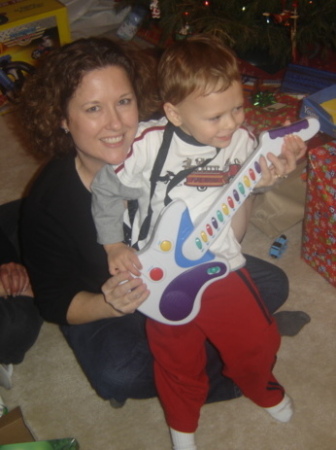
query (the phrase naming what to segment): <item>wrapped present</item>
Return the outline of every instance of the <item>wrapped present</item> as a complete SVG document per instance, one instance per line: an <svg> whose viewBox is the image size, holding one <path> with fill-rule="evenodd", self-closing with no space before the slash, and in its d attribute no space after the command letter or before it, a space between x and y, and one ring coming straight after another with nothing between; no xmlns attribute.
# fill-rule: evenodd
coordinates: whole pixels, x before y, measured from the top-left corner
<svg viewBox="0 0 336 450"><path fill-rule="evenodd" d="M311 150L308 157L308 166L307 189L305 212L303 224L302 257L308 264L329 281L332 285L336 286L336 175L336 140L329 143Z"/></svg>
<svg viewBox="0 0 336 450"><path fill-rule="evenodd" d="M303 99L300 112L301 117L311 116L316 117L319 119L322 131L330 136L335 140L336 134L336 84L332 84L334 85L328 87L313 94Z"/></svg>
<svg viewBox="0 0 336 450"><path fill-rule="evenodd" d="M265 91L260 91L245 100L245 121L247 126L255 135L259 135L262 131L282 126L287 119L291 122L296 122L299 118L299 100L293 96Z"/></svg>

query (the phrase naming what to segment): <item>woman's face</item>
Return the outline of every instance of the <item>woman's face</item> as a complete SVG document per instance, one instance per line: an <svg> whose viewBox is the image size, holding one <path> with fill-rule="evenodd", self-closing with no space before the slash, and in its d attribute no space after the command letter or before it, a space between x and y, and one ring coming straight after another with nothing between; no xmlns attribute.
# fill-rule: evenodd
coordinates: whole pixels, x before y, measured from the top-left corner
<svg viewBox="0 0 336 450"><path fill-rule="evenodd" d="M81 82L70 101L68 107L68 119L62 120L62 127L69 129L75 145L79 159L86 165L93 167L105 164L119 164L123 162L135 137L138 125L138 112L135 94L130 81L124 69L117 66L108 66L101 69L97 69L85 74Z"/></svg>

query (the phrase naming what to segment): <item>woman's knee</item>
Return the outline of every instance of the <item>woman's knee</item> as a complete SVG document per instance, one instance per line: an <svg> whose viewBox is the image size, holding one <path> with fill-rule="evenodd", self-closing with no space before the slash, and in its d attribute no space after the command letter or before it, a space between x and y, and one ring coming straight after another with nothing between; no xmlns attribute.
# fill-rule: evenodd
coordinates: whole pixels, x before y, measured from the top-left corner
<svg viewBox="0 0 336 450"><path fill-rule="evenodd" d="M120 401L130 398L147 398L155 395L153 376L153 359L148 346L146 335L142 326L138 326L137 321L131 320L114 322L108 320L82 325L61 327L65 337L72 348L83 370L93 387L100 396L106 399L113 398Z"/></svg>
<svg viewBox="0 0 336 450"><path fill-rule="evenodd" d="M128 355L118 359L112 358L105 358L96 366L96 370L91 379L93 386L99 395L105 399L109 399L113 398L119 401L123 401L129 398L135 398L139 399L152 397L156 395L153 371L153 360L148 348L142 349L138 346L137 350Z"/></svg>
<svg viewBox="0 0 336 450"><path fill-rule="evenodd" d="M289 291L289 281L285 272L280 268L268 262L252 256L250 255L244 255L246 259L246 268L249 272L260 293L261 296L270 312L273 313L284 304L288 297Z"/></svg>

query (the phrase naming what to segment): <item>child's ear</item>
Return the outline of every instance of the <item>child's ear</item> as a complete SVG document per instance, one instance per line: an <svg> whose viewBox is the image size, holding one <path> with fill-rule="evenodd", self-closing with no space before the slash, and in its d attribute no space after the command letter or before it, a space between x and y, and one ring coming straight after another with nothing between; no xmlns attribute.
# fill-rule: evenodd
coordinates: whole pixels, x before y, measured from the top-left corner
<svg viewBox="0 0 336 450"><path fill-rule="evenodd" d="M165 103L163 106L167 119L175 126L179 127L182 123L181 117L180 116L178 107L175 106L170 103Z"/></svg>

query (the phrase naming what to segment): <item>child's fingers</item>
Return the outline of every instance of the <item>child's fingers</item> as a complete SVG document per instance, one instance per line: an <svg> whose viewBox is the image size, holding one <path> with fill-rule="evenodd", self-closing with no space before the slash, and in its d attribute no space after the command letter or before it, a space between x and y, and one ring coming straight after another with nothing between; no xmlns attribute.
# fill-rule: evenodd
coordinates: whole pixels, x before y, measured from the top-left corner
<svg viewBox="0 0 336 450"><path fill-rule="evenodd" d="M141 264L139 268L135 264L135 263L138 259L134 260L134 262L132 258L131 259L127 259L123 261L119 261L115 263L110 264L109 269L111 275L115 276L119 274L121 272L129 272L133 275L138 277L140 274Z"/></svg>

